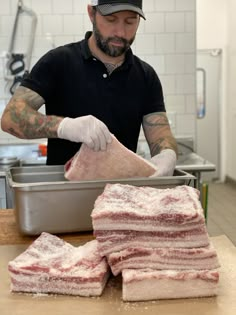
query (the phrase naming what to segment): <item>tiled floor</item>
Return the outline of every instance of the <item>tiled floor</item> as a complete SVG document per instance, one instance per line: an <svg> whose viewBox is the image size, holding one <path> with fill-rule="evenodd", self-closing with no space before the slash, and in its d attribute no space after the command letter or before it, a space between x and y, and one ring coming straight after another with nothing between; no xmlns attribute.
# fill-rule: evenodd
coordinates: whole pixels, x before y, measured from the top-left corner
<svg viewBox="0 0 236 315"><path fill-rule="evenodd" d="M209 183L208 194L208 216L207 225L208 231L210 236L215 236L224 234L236 245L236 185L229 183L221 184L223 183Z"/></svg>

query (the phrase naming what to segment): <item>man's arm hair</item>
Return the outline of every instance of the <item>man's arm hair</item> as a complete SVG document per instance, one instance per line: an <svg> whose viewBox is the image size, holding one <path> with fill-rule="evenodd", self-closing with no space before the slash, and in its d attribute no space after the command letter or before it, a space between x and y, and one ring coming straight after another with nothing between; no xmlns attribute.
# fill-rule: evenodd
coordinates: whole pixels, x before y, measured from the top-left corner
<svg viewBox="0 0 236 315"><path fill-rule="evenodd" d="M145 136L150 148L151 156L153 156L161 152L162 150L167 149L171 149L175 151L177 156L178 152L177 151L177 144L175 139L171 131L167 116L165 112L158 112L150 114L149 114L143 117L143 121L142 123Z"/></svg>
<svg viewBox="0 0 236 315"><path fill-rule="evenodd" d="M11 134L19 138L25 139L48 138L57 138L57 128L62 118L57 116L48 116L44 115L38 111L41 106L45 103L44 99L37 93L20 85L17 89L7 105L3 113L1 120L1 124L2 130Z"/></svg>

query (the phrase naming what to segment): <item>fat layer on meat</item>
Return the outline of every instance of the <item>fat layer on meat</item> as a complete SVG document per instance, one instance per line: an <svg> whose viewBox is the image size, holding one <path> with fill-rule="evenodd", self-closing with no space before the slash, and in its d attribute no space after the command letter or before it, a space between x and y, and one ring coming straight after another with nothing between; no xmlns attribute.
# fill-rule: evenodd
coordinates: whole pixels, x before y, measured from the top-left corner
<svg viewBox="0 0 236 315"><path fill-rule="evenodd" d="M143 269L147 268L157 270L155 269L166 270L170 269L177 270L193 269L198 270L207 269L209 270L218 268L220 266L217 255L216 251L211 243L210 246L198 248L175 248L171 247L165 248L144 248L146 247L129 248L125 250L114 252L108 255L108 262L114 275L118 275L122 270L127 269Z"/></svg>
<svg viewBox="0 0 236 315"><path fill-rule="evenodd" d="M8 267L11 280L11 290L15 292L44 293L53 293L88 296L96 296L101 294L109 275L109 268L106 259L101 257L99 253L96 240L91 241L82 246L75 247L55 236L48 233L43 232L25 251L13 260L9 262Z"/></svg>
<svg viewBox="0 0 236 315"><path fill-rule="evenodd" d="M219 278L219 274L217 270L183 270L179 271L173 270L160 270L138 269L140 270L125 269L122 273L123 284L122 285L122 296L124 301L143 301L147 300L170 299L185 298L200 297L213 296L217 294Z"/></svg>
<svg viewBox="0 0 236 315"><path fill-rule="evenodd" d="M103 192L96 200L91 216L94 230L136 230L140 231L171 230L185 230L193 227L205 225L205 220L203 210L199 198L199 191L192 187L184 185L173 188L160 189L149 187L138 187L130 185L118 184L107 184Z"/></svg>

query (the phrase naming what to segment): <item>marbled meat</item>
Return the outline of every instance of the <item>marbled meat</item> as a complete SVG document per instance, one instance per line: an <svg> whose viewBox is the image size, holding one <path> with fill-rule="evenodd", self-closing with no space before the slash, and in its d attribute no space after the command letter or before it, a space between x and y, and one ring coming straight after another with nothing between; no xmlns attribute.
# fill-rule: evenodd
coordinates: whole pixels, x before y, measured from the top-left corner
<svg viewBox="0 0 236 315"><path fill-rule="evenodd" d="M101 257L98 250L96 240L91 241L82 246L75 247L59 238L53 235L43 232L25 251L13 260L9 262L8 267L11 280L11 289L13 292L46 293L87 296L100 296L102 293L110 273L106 259Z"/></svg>
<svg viewBox="0 0 236 315"><path fill-rule="evenodd" d="M139 247L133 248L129 248L125 250L114 252L108 255L108 262L114 275L118 275L122 270L127 269L143 269L147 268L157 270L155 269L166 270L187 270L191 269L200 270L206 269L210 270L218 268L220 266L217 255L216 251L211 243L211 246L196 248L163 248L159 247L155 248Z"/></svg>
<svg viewBox="0 0 236 315"><path fill-rule="evenodd" d="M174 270L164 270L138 269L140 270L125 269L122 273L123 282L122 287L123 287L122 296L124 301L143 301L147 300L170 299L185 298L202 297L213 296L217 295L219 278L219 274L217 270L182 270L178 271Z"/></svg>
<svg viewBox="0 0 236 315"><path fill-rule="evenodd" d="M150 187L138 187L129 185L115 184L107 184L102 194L97 198L91 215L93 224L94 234L99 243L99 249L103 255L107 255L115 251L120 251L130 247L182 247L192 248L195 247L203 247L209 245L209 239L205 224L205 220L202 207L199 198L199 193L195 188L188 186L178 186L174 188L159 189Z"/></svg>

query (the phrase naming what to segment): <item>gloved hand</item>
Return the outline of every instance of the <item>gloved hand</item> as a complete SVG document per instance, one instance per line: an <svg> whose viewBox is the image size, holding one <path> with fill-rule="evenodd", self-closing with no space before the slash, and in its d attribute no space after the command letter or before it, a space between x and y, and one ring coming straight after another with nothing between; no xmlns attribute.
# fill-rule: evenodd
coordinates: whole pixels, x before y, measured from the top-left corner
<svg viewBox="0 0 236 315"><path fill-rule="evenodd" d="M177 158L175 151L171 149L164 149L158 154L152 157L150 161L151 162L157 167L157 171L152 175L149 177L151 177L172 176L174 172L175 167Z"/></svg>
<svg viewBox="0 0 236 315"><path fill-rule="evenodd" d="M112 141L111 135L107 127L103 122L91 115L86 115L88 116L84 116L76 118L71 118L65 117L60 123L57 132L59 138L69 140L75 142L82 142L95 151L106 150L107 144Z"/></svg>

